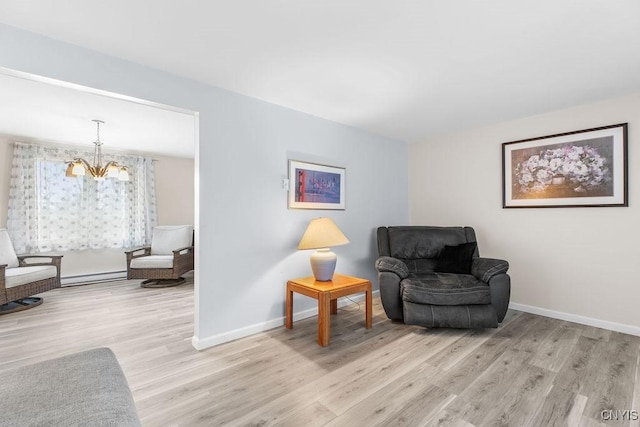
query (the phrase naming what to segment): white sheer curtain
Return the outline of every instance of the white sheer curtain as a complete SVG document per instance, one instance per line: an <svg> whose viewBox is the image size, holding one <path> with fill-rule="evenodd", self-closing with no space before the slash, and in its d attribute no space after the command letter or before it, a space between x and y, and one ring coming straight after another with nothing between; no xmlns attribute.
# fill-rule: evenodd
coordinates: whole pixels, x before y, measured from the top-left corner
<svg viewBox="0 0 640 427"><path fill-rule="evenodd" d="M94 151L16 142L14 148L9 199L9 206L7 227L16 251L20 253L29 253L107 248L120 248L150 244L152 229L157 223L154 168L152 159L138 156L107 153L105 157L129 168L130 181L121 181L108 178L101 182L96 181L89 176L70 178L65 176L66 162L78 156L92 161Z"/></svg>

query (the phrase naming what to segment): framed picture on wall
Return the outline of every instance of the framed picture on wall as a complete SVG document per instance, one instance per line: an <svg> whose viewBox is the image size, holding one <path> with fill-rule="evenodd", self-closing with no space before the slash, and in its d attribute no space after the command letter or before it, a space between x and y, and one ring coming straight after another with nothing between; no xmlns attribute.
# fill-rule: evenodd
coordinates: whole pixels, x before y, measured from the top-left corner
<svg viewBox="0 0 640 427"><path fill-rule="evenodd" d="M291 209L320 209L345 210L345 169L343 168L304 162L295 160L289 160L289 188L288 207Z"/></svg>
<svg viewBox="0 0 640 427"><path fill-rule="evenodd" d="M503 208L562 207L601 207L628 206L627 143L627 123L509 142L502 144L503 176Z"/></svg>

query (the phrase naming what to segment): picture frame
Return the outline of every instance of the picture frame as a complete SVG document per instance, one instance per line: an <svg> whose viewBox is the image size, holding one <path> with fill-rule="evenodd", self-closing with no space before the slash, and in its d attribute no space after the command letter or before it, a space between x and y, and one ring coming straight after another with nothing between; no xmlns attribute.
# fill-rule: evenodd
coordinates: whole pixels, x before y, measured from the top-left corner
<svg viewBox="0 0 640 427"><path fill-rule="evenodd" d="M345 210L346 169L344 168L300 161L296 160L289 160L289 190L288 205L289 209L314 209L337 210Z"/></svg>
<svg viewBox="0 0 640 427"><path fill-rule="evenodd" d="M619 124L502 143L503 208L593 207L628 207L628 172L627 147L628 123Z"/></svg>

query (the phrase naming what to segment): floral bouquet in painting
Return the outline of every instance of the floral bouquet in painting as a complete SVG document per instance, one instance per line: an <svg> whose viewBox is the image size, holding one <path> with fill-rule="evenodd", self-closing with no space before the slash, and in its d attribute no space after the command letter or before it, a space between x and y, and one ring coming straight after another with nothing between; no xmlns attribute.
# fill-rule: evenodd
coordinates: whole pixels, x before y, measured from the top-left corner
<svg viewBox="0 0 640 427"><path fill-rule="evenodd" d="M611 174L607 164L607 159L599 154L597 149L587 145L580 146L572 145L565 145L557 148L541 150L538 154L532 155L522 162L518 163L514 171L515 187L520 194L532 196L536 193L555 193L560 192L566 197L585 195L595 191L599 191L601 187L611 181Z"/></svg>

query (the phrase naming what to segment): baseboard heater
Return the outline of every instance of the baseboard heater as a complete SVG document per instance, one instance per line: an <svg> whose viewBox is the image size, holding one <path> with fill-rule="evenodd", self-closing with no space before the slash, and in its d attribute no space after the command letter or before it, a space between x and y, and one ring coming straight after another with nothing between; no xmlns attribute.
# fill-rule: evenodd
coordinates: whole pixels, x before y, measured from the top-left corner
<svg viewBox="0 0 640 427"><path fill-rule="evenodd" d="M73 286L83 284L87 284L99 282L104 282L108 281L121 280L126 278L126 270L120 271L86 274L61 277L61 286Z"/></svg>

